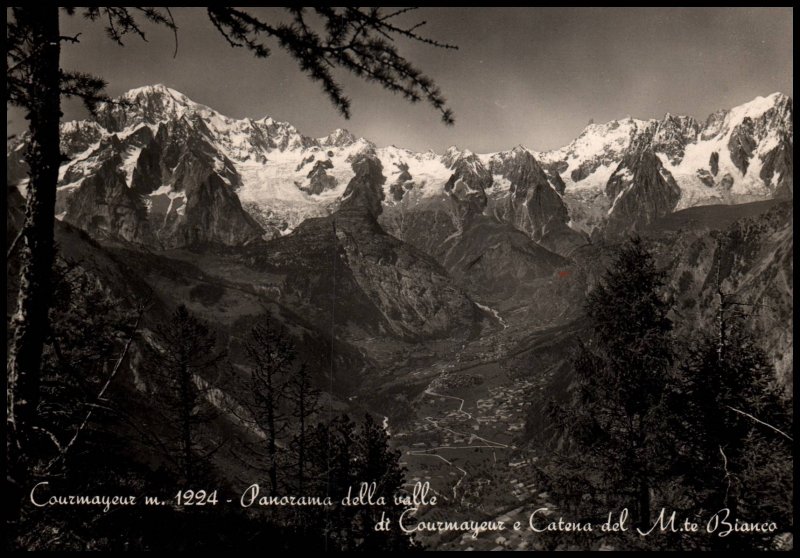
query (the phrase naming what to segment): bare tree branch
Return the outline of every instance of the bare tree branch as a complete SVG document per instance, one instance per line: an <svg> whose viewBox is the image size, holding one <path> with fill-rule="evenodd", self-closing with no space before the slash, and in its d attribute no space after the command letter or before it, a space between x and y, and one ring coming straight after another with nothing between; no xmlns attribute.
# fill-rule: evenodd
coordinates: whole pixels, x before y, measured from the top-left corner
<svg viewBox="0 0 800 558"><path fill-rule="evenodd" d="M114 367L97 395L97 400L101 400L121 367L124 360L135 337L147 306L147 302L140 306L134 326L120 356L117 360ZM75 443L93 415L94 408L90 408L80 425L78 427L70 440L59 453L59 454L47 467L48 470L59 461L64 459L67 453Z"/></svg>
<svg viewBox="0 0 800 558"><path fill-rule="evenodd" d="M730 406L726 406L730 409L735 412L745 416L753 420L758 423L763 425L769 428L783 436L789 440L793 442L793 438L779 429L757 418L750 414Z"/></svg>

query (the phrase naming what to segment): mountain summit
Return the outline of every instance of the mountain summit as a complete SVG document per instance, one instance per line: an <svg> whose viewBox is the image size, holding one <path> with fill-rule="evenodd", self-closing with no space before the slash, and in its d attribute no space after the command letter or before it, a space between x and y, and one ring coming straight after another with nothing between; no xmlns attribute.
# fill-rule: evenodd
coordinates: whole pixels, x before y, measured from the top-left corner
<svg viewBox="0 0 800 558"><path fill-rule="evenodd" d="M577 138L560 149L540 153L521 147L488 155L452 147L441 156L431 151L420 153L393 146L380 147L341 128L322 138L307 137L290 124L267 117L258 120L230 118L161 84L133 89L98 110L96 118L62 124L62 151L66 157L59 174L58 217L82 228L155 247L174 247L199 242L239 244L290 233L306 219L336 212L355 173L353 163L367 154L380 162L383 194L380 220L390 233L419 245L424 234L433 235L435 243L460 236L479 214L506 223L544 246L564 254L591 235L616 234L641 227L670 212L698 205L738 203L793 195L793 106L791 98L778 92L708 116L704 124L690 117L667 114L660 120L625 119L587 126ZM25 186L24 135L10 145L7 154L7 181ZM440 227L416 218L422 215L447 215L451 225Z"/></svg>

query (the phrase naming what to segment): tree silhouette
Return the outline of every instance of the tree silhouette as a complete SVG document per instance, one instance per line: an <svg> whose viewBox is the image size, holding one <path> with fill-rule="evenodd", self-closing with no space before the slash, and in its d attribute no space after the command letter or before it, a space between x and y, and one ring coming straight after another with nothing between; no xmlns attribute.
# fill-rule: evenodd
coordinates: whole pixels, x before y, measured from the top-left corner
<svg viewBox="0 0 800 558"><path fill-rule="evenodd" d="M259 441L256 445L245 442L245 446L258 457L260 462L256 467L267 471L271 494L277 494L279 485L279 453L278 442L286 427L286 415L284 403L287 382L293 371L296 354L295 348L283 330L274 326L268 319L251 328L245 343L245 350L249 363L249 371L238 399L240 407L244 409L244 413L236 413L240 420L263 436L263 442Z"/></svg>
<svg viewBox="0 0 800 558"><path fill-rule="evenodd" d="M730 510L730 520L768 517L784 526L791 524L792 438L786 433L791 431L791 412L775 381L775 372L766 353L758 346L745 324L746 315L734 312L731 299L723 294L718 311L715 330L701 332L691 342L688 355L681 367L680 381L672 390L683 411L673 422L671 429L680 441L681 452L675 457L681 466L682 481L691 497L690 510L703 518L724 508ZM716 549L767 548L773 535L764 537L751 533L743 534L734 533L726 538L712 538L711 543Z"/></svg>
<svg viewBox="0 0 800 558"><path fill-rule="evenodd" d="M26 158L30 168L25 219L20 234L21 242L19 282L15 313L11 321L12 336L8 360L7 413L7 461L9 465L9 479L13 482L22 483L27 473L24 459L35 425L40 393L42 352L48 325L51 289L51 272L54 260L53 225L58 170L60 163L59 142L60 90L58 8L44 8L40 10L13 8L14 21L7 26L7 101L25 106L30 129ZM24 75L24 88L16 83L17 75Z"/></svg>
<svg viewBox="0 0 800 558"><path fill-rule="evenodd" d="M722 509L729 510L731 523L769 517L784 531L792 528L792 463L791 412L777 382L770 360L747 329L744 305L719 289L720 301L716 316L707 329L696 329L690 339L675 337L667 315L671 307L662 299L663 276L639 238L625 244L597 287L587 297L586 310L592 326L590 338L581 344L573 360L574 378L565 404L551 406L551 416L562 436L556 439L541 471L557 497L585 517L599 517L623 506L635 509L634 520L647 532L652 526L651 507L663 507L684 517L709 518ZM703 533L676 532L639 541L645 547L700 549L769 549L775 542L775 533L733 533L723 538Z"/></svg>
<svg viewBox="0 0 800 558"><path fill-rule="evenodd" d="M296 473L294 481L294 487L298 494L303 494L305 489L308 464L309 433L311 429L311 420L317 413L319 409L319 390L313 387L309 367L304 363L297 372L290 379L286 387L286 397L292 408L291 413L297 424L297 430L290 445L295 457Z"/></svg>
<svg viewBox="0 0 800 558"><path fill-rule="evenodd" d="M566 457L578 478L569 480L599 499L621 498L621 504L634 508L637 522L645 527L650 524L651 490L661 475L667 449L661 436L665 419L664 398L675 356L667 305L662 299L663 273L657 270L652 257L637 237L624 244L610 268L587 298L586 311L592 326L591 340L581 344L574 362L575 379L570 401L556 413L560 424L566 429L573 450Z"/></svg>
<svg viewBox="0 0 800 558"><path fill-rule="evenodd" d="M109 398L109 388L124 362L137 332L146 305L141 305L138 312L134 312L120 299L109 292L92 272L79 262L57 257L53 275L54 303L50 310L51 330L46 340L43 363L42 400L39 407L37 433L47 432L59 450L57 455L49 461L45 471L53 471L65 465L70 452L88 444L80 436L91 437L92 431L105 429L101 422L108 421L115 405Z"/></svg>
<svg viewBox="0 0 800 558"><path fill-rule="evenodd" d="M415 541L397 528L397 519L404 509L393 504L393 496L403 490L404 470L400 464L400 452L390 449L385 431L368 413L358 425L346 415L337 416L327 423L319 423L309 436L309 459L312 466L310 487L312 493L329 495L338 502L352 489L352 494L357 495L361 482L376 484L375 499L382 495L388 503L384 506L336 506L319 514L310 513L306 517L306 532L317 536L316 545L343 551L362 550L407 550L415 548ZM373 527L384 514L393 527L389 532L376 532Z"/></svg>
<svg viewBox="0 0 800 558"><path fill-rule="evenodd" d="M153 406L150 428L154 447L160 450L161 457L173 466L184 481L189 485L199 480L200 474L205 472L210 455L219 449L219 445L209 448L208 437L203 435L205 427L219 414L209 400L218 367L225 354L217 349L216 337L205 324L190 314L186 307L181 304L168 319L159 324L151 341L146 345L148 353L146 367L149 379Z"/></svg>
<svg viewBox="0 0 800 558"><path fill-rule="evenodd" d="M13 465L7 478L20 483L25 474L25 447L35 424L41 381L41 360L51 298L49 278L54 256L53 240L56 191L61 155L59 148L60 97L80 97L91 112L101 102L108 102L102 78L60 68L60 50L63 42L79 42L80 38L60 35L60 13L103 23L107 36L121 46L129 35L145 40L144 22L170 29L177 34L178 27L168 8L142 7L84 7L28 6L13 7L7 26L6 54L7 64L6 101L25 110L30 129L26 154L30 178L26 186L26 213L24 223L8 254L18 250L21 266L8 362L7 419L7 459ZM332 73L339 68L400 95L411 102L426 101L439 112L444 123L451 124L454 119L435 83L400 54L392 40L403 38L441 48L456 48L417 34L424 22L407 26L396 23L398 17L414 8L406 8L385 12L378 8L288 8L288 21L267 22L244 9L213 7L207 9L210 21L230 46L248 49L258 58L266 58L270 52L267 42L273 41L296 60L301 70L319 85L343 116L350 116L350 103Z"/></svg>

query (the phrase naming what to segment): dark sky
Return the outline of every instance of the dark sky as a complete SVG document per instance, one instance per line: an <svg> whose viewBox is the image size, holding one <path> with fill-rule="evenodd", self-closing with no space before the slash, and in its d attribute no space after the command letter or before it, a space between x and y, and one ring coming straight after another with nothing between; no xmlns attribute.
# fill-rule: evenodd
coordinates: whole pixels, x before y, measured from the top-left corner
<svg viewBox="0 0 800 558"><path fill-rule="evenodd" d="M398 42L401 52L437 81L455 113L456 126L445 127L426 104L412 105L372 84L364 83L348 75L340 75L347 94L352 100L352 120L344 120L321 92L276 45L269 60L256 60L243 50L229 48L207 19L204 9L178 8L172 10L180 28L179 54L173 59L173 35L165 29L146 27L149 43L131 37L122 49L105 37L101 24L63 16L62 29L65 34L82 32L80 45L65 44L62 54L63 67L95 73L107 79L112 96L144 84L163 83L231 117L272 117L290 122L306 135L321 136L340 126L382 145L393 144L418 150L433 149L440 152L453 143L482 153L522 145L539 150L561 146L579 134L590 119L602 122L630 115L639 118L661 117L667 112L704 118L711 112L779 91L793 96L792 9L719 8L715 9L501 8L424 8L407 20L427 20L424 30L431 37L460 46L456 52L403 41ZM64 103L65 120L84 117L78 103ZM25 124L19 111L11 111L7 118L12 134ZM274 17L282 12L269 9L253 9L265 17Z"/></svg>

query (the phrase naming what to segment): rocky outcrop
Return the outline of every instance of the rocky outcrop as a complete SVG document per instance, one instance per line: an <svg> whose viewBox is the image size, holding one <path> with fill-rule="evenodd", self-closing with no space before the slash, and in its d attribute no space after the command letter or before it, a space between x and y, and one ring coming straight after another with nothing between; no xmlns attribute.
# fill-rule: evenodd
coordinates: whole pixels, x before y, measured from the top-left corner
<svg viewBox="0 0 800 558"><path fill-rule="evenodd" d="M522 192L532 187L549 186L549 181L543 169L529 151L520 145L510 151L498 153L490 159L489 169L492 174L501 176L510 182L512 192Z"/></svg>
<svg viewBox="0 0 800 558"><path fill-rule="evenodd" d="M463 206L451 196L445 195L432 199L412 200L407 194L399 205L385 208L380 218L381 225L387 232L431 256L440 263L447 250L457 239L475 216L471 214L466 220Z"/></svg>
<svg viewBox="0 0 800 558"><path fill-rule="evenodd" d="M349 183L340 208L331 218L335 224L336 236L344 258L358 284L381 312L390 327L396 334L404 336L440 336L459 328L468 327L479 315L474 305L464 293L453 285L448 275L432 258L384 232L377 220L382 208L384 178L381 163L374 156L366 155L352 164L355 176Z"/></svg>
<svg viewBox="0 0 800 558"><path fill-rule="evenodd" d="M716 111L708 116L700 134L701 140L709 140L719 135L722 131L725 124L726 117L728 117L730 111L725 109Z"/></svg>
<svg viewBox="0 0 800 558"><path fill-rule="evenodd" d="M606 235L615 236L631 230L635 230L672 211L680 198L681 192L674 179L664 167L659 158L648 144L638 146L638 150L626 156L611 176L606 186L606 194L612 202L606 228Z"/></svg>
<svg viewBox="0 0 800 558"><path fill-rule="evenodd" d="M124 176L119 170L121 159L115 154L105 161L101 167L83 180L80 187L65 201L66 207L65 221L81 228L98 238L116 237L138 244L160 247L148 216L148 211L141 197L129 187Z"/></svg>
<svg viewBox="0 0 800 558"><path fill-rule="evenodd" d="M751 118L745 117L742 122L734 128L727 146L729 150L731 159L735 166L740 170L742 174L746 174L756 144L753 138L753 122Z"/></svg>
<svg viewBox="0 0 800 558"><path fill-rule="evenodd" d="M448 193L456 200L463 205L468 212L481 213L485 207L487 202L486 191L492 184L492 175L475 154L469 151L460 151L454 147L450 147L441 160L453 173L444 185L444 191Z"/></svg>
<svg viewBox="0 0 800 558"><path fill-rule="evenodd" d="M662 121L658 122L653 132L652 143L653 150L665 154L673 164L679 164L683 158L686 146L696 141L701 126L694 118L667 114Z"/></svg>
<svg viewBox="0 0 800 558"><path fill-rule="evenodd" d="M554 184L563 183L558 175L549 176L530 151L520 145L510 151L500 152L489 157L479 157L469 152L450 148L443 159L449 175L441 194L437 196L426 195L414 186L417 176L409 172L407 162L393 163L399 172L391 173L395 181L386 192L394 202L386 206L380 220L390 233L432 255L445 266L444 256L477 223L489 218L520 232L537 243L560 254L567 254L576 246L586 242L585 236L569 227L569 212Z"/></svg>
<svg viewBox="0 0 800 558"><path fill-rule="evenodd" d="M629 118L622 120L617 120L602 124L589 124L578 137L569 144L555 151L538 154L537 158L549 166L558 170L563 179L572 183L580 182L590 177L601 168L616 165L622 156L639 133L641 128L650 125L645 121Z"/></svg>
<svg viewBox="0 0 800 558"><path fill-rule="evenodd" d="M546 171L547 176L548 180L553 188L555 190L561 195L565 194L566 185L561 177L557 172L551 171Z"/></svg>
<svg viewBox="0 0 800 558"><path fill-rule="evenodd" d="M777 146L765 154L761 156L762 162L760 176L772 191L776 198L793 198L793 138L787 134L781 134Z"/></svg>
<svg viewBox="0 0 800 558"><path fill-rule="evenodd" d="M544 170L529 151L519 146L511 151L499 153L491 158L489 168L492 175L499 176L509 182L508 192L492 192L486 211L500 220L527 234L532 239L549 247L548 242L557 236L573 236L575 245L584 243L582 237L567 226L569 215L561 196L551 184Z"/></svg>
<svg viewBox="0 0 800 558"><path fill-rule="evenodd" d="M252 218L243 210L240 202L231 186L218 174L203 167L203 163L184 160L183 168L179 169L177 184L183 184L186 201L185 213L180 214L179 197L172 197L166 211L165 220L169 222L171 214L175 213L173 229L166 229L167 235L159 234L159 239L165 246L173 247L206 243L219 243L227 245L240 245L259 239L263 231Z"/></svg>
<svg viewBox="0 0 800 558"><path fill-rule="evenodd" d="M558 272L568 268L568 260L532 241L527 235L507 224L486 218L479 218L441 254L441 263L463 288L480 300L509 304L532 305L531 299L543 284L556 280Z"/></svg>
<svg viewBox="0 0 800 558"><path fill-rule="evenodd" d="M518 229L528 233L535 240L540 239L547 231L548 227L566 223L568 219L567 211L557 191L551 186L546 174L530 152L521 148L516 148L510 152L493 157L490 163L491 173L502 177L510 182L508 195L494 201L493 211L501 220L511 223Z"/></svg>
<svg viewBox="0 0 800 558"><path fill-rule="evenodd" d="M412 190L414 186L413 178L409 171L409 167L407 163L402 162L400 163L395 163L395 165L400 171L394 182L390 185L390 193L394 201L398 202L402 200L406 192Z"/></svg>
<svg viewBox="0 0 800 558"><path fill-rule="evenodd" d="M59 190L59 206L64 208L63 220L93 233L159 248L169 248L199 243L242 244L258 238L263 234L262 229L242 208L234 188L238 178L231 164L205 139L210 131L203 125L182 115L178 120L163 122L155 126L142 126L125 135L113 134L104 136L84 160L80 160L67 167L62 180L68 184Z"/></svg>
<svg viewBox="0 0 800 558"><path fill-rule="evenodd" d="M724 191L730 191L736 181L732 175L726 172L722 177L717 183L720 188Z"/></svg>
<svg viewBox="0 0 800 558"><path fill-rule="evenodd" d="M103 136L102 128L96 123L91 121L83 120L63 123L60 127L61 134L60 139L60 149L64 157L73 158L84 152L93 145L100 141Z"/></svg>
<svg viewBox="0 0 800 558"><path fill-rule="evenodd" d="M578 182L586 178L596 171L600 165L604 163L603 159L595 158L580 163L578 166L571 171L570 176L572 182Z"/></svg>
<svg viewBox="0 0 800 558"><path fill-rule="evenodd" d="M373 221L363 221L359 228L351 218L345 226L337 227L336 236L344 259L361 289L381 313L391 331L396 335L408 338L425 338L446 336L458 331L470 330L480 318L480 313L464 292L455 286L446 272L428 256L387 234Z"/></svg>
<svg viewBox="0 0 800 558"><path fill-rule="evenodd" d="M182 94L160 84L152 86L137 88L127 92L113 103L108 103L100 106L95 117L96 122L105 129L110 131L119 132L132 126L144 125L156 125L163 121L174 120L184 115L191 101Z"/></svg>
<svg viewBox="0 0 800 558"><path fill-rule="evenodd" d="M350 131L343 129L338 129L320 140L320 145L324 147L332 147L339 148L351 145L357 141L357 138Z"/></svg>
<svg viewBox="0 0 800 558"><path fill-rule="evenodd" d="M716 176L719 171L719 154L717 151L713 151L709 159L709 166L710 172L712 176Z"/></svg>
<svg viewBox="0 0 800 558"><path fill-rule="evenodd" d="M775 366L779 381L790 391L793 384L792 366L793 326L792 312L793 304L793 210L791 201L770 201L733 206L702 206L680 211L658 221L655 228L664 231L658 235L652 230L645 231L652 240L654 253L658 255L658 265L667 272L669 289L680 318L675 321L684 329L678 333L691 336L693 332L715 330L720 288L741 306L736 306L747 316L745 323ZM665 228L661 221L672 221L673 225Z"/></svg>
<svg viewBox="0 0 800 558"><path fill-rule="evenodd" d="M445 270L429 256L385 232L376 219L381 214L384 178L380 161L369 153L353 161L354 176L349 182L338 210L328 217L307 220L291 235L271 241L258 253L268 267L289 275L293 280L286 282L298 296L307 298L320 306L329 307L332 300L348 305L348 310L339 314L357 322L358 327L369 331L408 339L442 337L458 332L469 332L481 318L481 313L463 291L455 286Z"/></svg>
<svg viewBox="0 0 800 558"><path fill-rule="evenodd" d="M712 189L715 185L714 177L708 170L704 169L698 169L697 176L704 185Z"/></svg>
<svg viewBox="0 0 800 558"><path fill-rule="evenodd" d="M352 165L355 175L348 184L341 201L338 212L339 216L352 216L360 218L365 215L374 220L379 216L382 210L382 202L384 197L383 186L385 179L381 162L372 154L365 154L354 161Z"/></svg>
<svg viewBox="0 0 800 558"><path fill-rule="evenodd" d="M330 160L322 160L315 163L312 169L307 175L308 181L308 186L300 187L310 194L317 195L327 190L333 189L337 184L336 179L327 174L326 169L332 169L333 165Z"/></svg>

